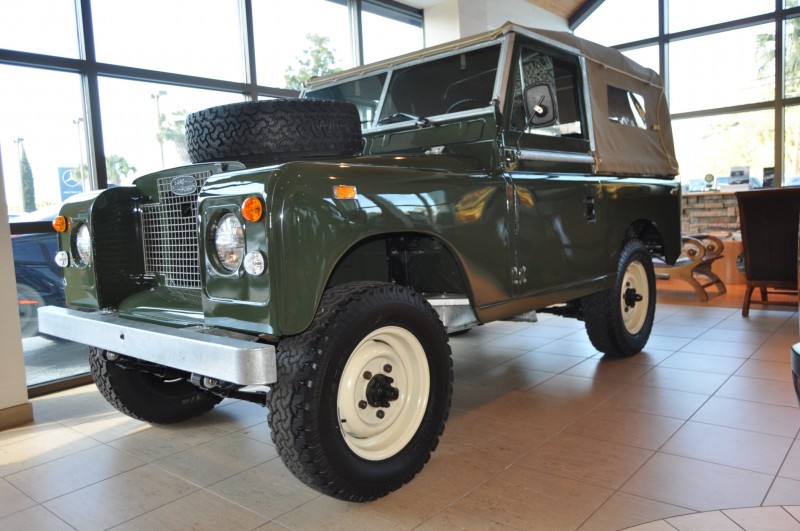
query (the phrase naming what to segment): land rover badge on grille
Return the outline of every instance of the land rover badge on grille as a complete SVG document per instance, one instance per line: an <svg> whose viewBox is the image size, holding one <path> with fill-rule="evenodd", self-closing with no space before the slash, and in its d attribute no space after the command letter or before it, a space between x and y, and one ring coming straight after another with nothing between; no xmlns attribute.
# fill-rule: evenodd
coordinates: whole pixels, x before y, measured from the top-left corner
<svg viewBox="0 0 800 531"><path fill-rule="evenodd" d="M194 176L190 175L185 175L179 176L171 180L170 185L170 189L172 193L178 196L182 196L189 195L195 192L197 188L197 182Z"/></svg>

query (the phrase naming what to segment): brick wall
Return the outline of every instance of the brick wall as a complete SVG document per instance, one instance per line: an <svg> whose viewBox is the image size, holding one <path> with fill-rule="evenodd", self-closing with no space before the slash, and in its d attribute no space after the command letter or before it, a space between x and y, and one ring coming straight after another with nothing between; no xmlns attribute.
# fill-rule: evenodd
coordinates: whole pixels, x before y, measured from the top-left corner
<svg viewBox="0 0 800 531"><path fill-rule="evenodd" d="M684 235L708 232L733 232L739 230L739 221L738 206L735 193L707 192L709 193L686 193L682 195L681 228Z"/></svg>

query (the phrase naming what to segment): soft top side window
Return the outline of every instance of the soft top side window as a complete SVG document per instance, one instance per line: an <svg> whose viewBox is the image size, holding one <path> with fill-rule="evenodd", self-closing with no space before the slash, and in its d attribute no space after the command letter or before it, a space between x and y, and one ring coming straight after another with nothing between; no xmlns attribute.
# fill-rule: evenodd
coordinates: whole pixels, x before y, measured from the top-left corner
<svg viewBox="0 0 800 531"><path fill-rule="evenodd" d="M548 53L529 45L522 45L513 67L510 109L507 128L512 131L551 137L586 138L581 113L578 68L577 59L573 61ZM550 85L555 108L551 110L556 120L545 120L543 125L539 125L540 121L537 116L536 106L526 105L526 93L533 86Z"/></svg>
<svg viewBox="0 0 800 531"><path fill-rule="evenodd" d="M609 85L607 92L609 116L609 121L622 125L643 129L647 129L645 102L644 97L639 94Z"/></svg>

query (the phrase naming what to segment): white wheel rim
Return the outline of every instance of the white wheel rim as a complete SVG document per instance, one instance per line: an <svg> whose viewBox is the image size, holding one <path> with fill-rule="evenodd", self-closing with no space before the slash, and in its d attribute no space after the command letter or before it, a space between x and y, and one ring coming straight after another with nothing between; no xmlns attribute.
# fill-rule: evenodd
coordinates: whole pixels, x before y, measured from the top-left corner
<svg viewBox="0 0 800 531"><path fill-rule="evenodd" d="M628 333L635 335L641 331L646 321L649 307L649 287L647 273L644 266L638 260L629 264L623 276L620 293L620 304L623 323Z"/></svg>
<svg viewBox="0 0 800 531"><path fill-rule="evenodd" d="M386 459L395 455L407 445L421 424L427 406L430 389L430 376L426 354L421 344L411 332L399 327L384 327L374 331L364 338L354 350L346 364L340 380L337 398L337 405L339 425L345 441L351 450L361 458L374 461ZM380 381L385 389L386 383L385 376L392 379L390 386L398 391L398 398L389 401L389 407L382 407L376 404L374 392L368 396L370 382Z"/></svg>

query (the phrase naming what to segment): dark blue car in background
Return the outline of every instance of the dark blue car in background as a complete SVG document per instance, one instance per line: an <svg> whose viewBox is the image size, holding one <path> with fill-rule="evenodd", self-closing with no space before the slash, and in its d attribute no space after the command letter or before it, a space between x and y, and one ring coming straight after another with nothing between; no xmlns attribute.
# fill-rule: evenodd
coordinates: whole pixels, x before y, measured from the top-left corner
<svg viewBox="0 0 800 531"><path fill-rule="evenodd" d="M65 306L63 285L60 268L54 263L54 257L58 249L56 232L43 233L18 235L12 236L12 245L22 337L31 337L36 335L38 331L37 311L39 307L47 305ZM14 217L11 222L50 221L58 213L53 209L44 209L36 212Z"/></svg>

